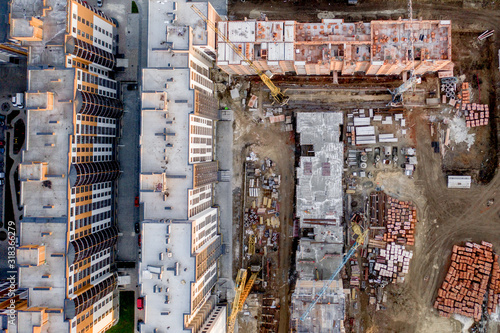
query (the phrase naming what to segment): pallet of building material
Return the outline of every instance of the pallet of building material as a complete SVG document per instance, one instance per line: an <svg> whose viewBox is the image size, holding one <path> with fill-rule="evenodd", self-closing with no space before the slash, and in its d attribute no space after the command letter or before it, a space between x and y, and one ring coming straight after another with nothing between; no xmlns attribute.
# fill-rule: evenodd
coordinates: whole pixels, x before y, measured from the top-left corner
<svg viewBox="0 0 500 333"><path fill-rule="evenodd" d="M385 248L386 246L386 242L381 240L369 239L368 246L368 247L373 248Z"/></svg>
<svg viewBox="0 0 500 333"><path fill-rule="evenodd" d="M470 104L462 104L462 110L466 115L465 120L466 118L466 127L474 127L488 125L489 121L489 106L486 104L479 104L474 103Z"/></svg>
<svg viewBox="0 0 500 333"><path fill-rule="evenodd" d="M380 250L380 253L375 264L373 273L380 279L392 281L394 279L404 278L404 276L408 273L410 261L413 256L413 252L407 249L402 245L388 243L385 248Z"/></svg>
<svg viewBox="0 0 500 333"><path fill-rule="evenodd" d="M387 207L385 215L386 225L386 230L383 240L389 243L394 243L410 245L414 245L414 237L417 220L417 216L416 207L409 201L402 201L387 195L386 203L387 201Z"/></svg>
<svg viewBox="0 0 500 333"><path fill-rule="evenodd" d="M467 242L464 247L455 245L454 244L451 257L451 263L446 276L441 286L438 291L438 295L433 305L438 311L441 316L448 317L454 313L473 318L476 322L480 320L482 313L482 305L486 295L488 298L488 312L494 313L499 299L499 274L498 257L493 251L492 244L485 242L479 244Z"/></svg>

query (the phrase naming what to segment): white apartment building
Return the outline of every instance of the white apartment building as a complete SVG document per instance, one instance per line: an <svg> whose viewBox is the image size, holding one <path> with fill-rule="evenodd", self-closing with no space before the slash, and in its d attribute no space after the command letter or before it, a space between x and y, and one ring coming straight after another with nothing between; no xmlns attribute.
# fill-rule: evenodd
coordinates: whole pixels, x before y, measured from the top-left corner
<svg viewBox="0 0 500 333"><path fill-rule="evenodd" d="M143 218L141 231L142 243L139 271L140 296L144 298L145 321L140 326L141 332L151 332L156 329L167 332L225 332L226 320L226 307L218 305L217 298L212 292L218 278L218 260L222 253L222 240L219 229L219 208L214 205L214 183L218 181L218 164L214 155L214 140L218 117L218 102L214 95L214 84L210 78L210 70L215 60L215 32L206 29L204 22L191 10L192 1L166 1L161 4L156 1L149 1L148 49L148 68L143 69L140 151L141 159L140 200ZM221 19L209 3L196 1L195 5L214 21Z"/></svg>

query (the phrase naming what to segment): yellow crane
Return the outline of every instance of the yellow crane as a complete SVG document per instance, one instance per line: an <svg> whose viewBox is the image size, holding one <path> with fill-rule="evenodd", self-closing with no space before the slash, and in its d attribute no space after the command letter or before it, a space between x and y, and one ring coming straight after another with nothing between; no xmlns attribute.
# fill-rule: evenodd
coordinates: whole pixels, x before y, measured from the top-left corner
<svg viewBox="0 0 500 333"><path fill-rule="evenodd" d="M247 282L247 275L247 269L240 269L237 275L235 283L235 289L236 293L233 302L230 316L228 317L227 330L228 333L233 333L238 313L242 310L244 304L247 298L250 293L260 271L253 272Z"/></svg>
<svg viewBox="0 0 500 333"><path fill-rule="evenodd" d="M209 27L216 32L216 34L224 40L238 56L240 56L256 73L266 85L270 90L272 96L277 103L281 105L286 105L289 100L289 96L287 96L282 92L280 88L276 87L269 76L265 73L260 70L253 62L244 55L240 49L225 36L225 34L220 32L215 23L211 21L194 5L192 5L191 8L207 25Z"/></svg>

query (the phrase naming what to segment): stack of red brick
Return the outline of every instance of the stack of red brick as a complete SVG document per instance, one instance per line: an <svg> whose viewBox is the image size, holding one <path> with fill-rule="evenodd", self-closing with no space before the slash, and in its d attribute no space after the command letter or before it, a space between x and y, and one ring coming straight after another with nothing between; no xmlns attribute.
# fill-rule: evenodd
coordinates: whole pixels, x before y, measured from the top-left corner
<svg viewBox="0 0 500 333"><path fill-rule="evenodd" d="M489 106L486 104L479 104L473 103L471 104L462 104L462 111L467 114L466 119L466 127L474 127L488 125L489 119Z"/></svg>
<svg viewBox="0 0 500 333"><path fill-rule="evenodd" d="M386 232L384 235L384 241L389 242L394 242L399 244L414 245L414 239L415 225L417 221L416 210L415 206L410 201L401 201L389 196L387 198L387 203L388 207L386 213Z"/></svg>
<svg viewBox="0 0 500 333"><path fill-rule="evenodd" d="M488 293L488 297L487 310L490 315L495 312L496 312L496 308L499 303L500 297L500 268L497 259L498 256L495 256L495 260L493 263L493 267Z"/></svg>
<svg viewBox="0 0 500 333"><path fill-rule="evenodd" d="M468 82L463 82L462 85L462 90L461 95L458 96L462 98L462 102L464 105L464 103L466 104L470 103L470 99L469 86Z"/></svg>
<svg viewBox="0 0 500 333"><path fill-rule="evenodd" d="M493 252L492 243L482 242L481 245L467 242L465 247L454 246L449 270L441 287L438 291L438 296L433 306L439 310L440 315L447 317L454 313L474 318L477 322L481 317L482 305L485 295L488 291L488 311L494 312L498 303L499 272L498 261L498 256Z"/></svg>

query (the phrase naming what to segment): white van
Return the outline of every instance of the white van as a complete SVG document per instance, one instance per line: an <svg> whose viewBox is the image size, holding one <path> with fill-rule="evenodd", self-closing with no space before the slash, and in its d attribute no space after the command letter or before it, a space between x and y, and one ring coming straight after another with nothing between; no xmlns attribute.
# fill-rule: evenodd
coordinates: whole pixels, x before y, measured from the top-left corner
<svg viewBox="0 0 500 333"><path fill-rule="evenodd" d="M23 108L24 100L24 93L18 93L16 94L17 104L18 108Z"/></svg>
<svg viewBox="0 0 500 333"><path fill-rule="evenodd" d="M16 100L16 96L12 96L12 100L11 98L12 104L13 106L17 106Z"/></svg>

